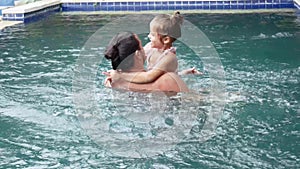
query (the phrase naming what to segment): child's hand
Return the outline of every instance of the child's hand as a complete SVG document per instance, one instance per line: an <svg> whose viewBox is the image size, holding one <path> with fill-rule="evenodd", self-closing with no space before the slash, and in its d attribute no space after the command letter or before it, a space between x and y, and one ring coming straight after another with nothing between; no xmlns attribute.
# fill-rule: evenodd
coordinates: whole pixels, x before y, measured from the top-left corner
<svg viewBox="0 0 300 169"><path fill-rule="evenodd" d="M120 79L121 77L120 72L116 70L108 70L107 72L103 72L101 73L107 76L107 78L108 78L112 81L116 81Z"/></svg>
<svg viewBox="0 0 300 169"><path fill-rule="evenodd" d="M107 76L105 80L104 81L104 86L108 87L112 87L111 84L112 83L112 79L110 75L109 71L105 72L102 72L103 75Z"/></svg>
<svg viewBox="0 0 300 169"><path fill-rule="evenodd" d="M112 87L112 84L111 86L112 82L112 79L108 77L104 80L104 86L108 87Z"/></svg>
<svg viewBox="0 0 300 169"><path fill-rule="evenodd" d="M109 71L105 72L102 72L102 74L108 77L110 77L110 75Z"/></svg>
<svg viewBox="0 0 300 169"><path fill-rule="evenodd" d="M190 69L191 74L200 75L204 74L203 73L199 71L194 67Z"/></svg>
<svg viewBox="0 0 300 169"><path fill-rule="evenodd" d="M202 75L203 73L199 71L194 67L189 69L184 70L179 73L181 75L191 74L198 75Z"/></svg>

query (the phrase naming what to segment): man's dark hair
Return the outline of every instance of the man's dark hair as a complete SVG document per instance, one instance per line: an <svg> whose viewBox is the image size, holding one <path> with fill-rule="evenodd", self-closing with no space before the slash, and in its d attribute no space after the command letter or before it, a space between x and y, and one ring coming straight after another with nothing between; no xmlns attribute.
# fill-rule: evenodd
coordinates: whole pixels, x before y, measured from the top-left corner
<svg viewBox="0 0 300 169"><path fill-rule="evenodd" d="M134 58L133 55L135 54L136 50L140 50L139 43L132 32L120 32L112 38L107 47L104 54L107 59L111 60L113 69L115 70L118 69L125 71L129 69L133 66L134 62Z"/></svg>

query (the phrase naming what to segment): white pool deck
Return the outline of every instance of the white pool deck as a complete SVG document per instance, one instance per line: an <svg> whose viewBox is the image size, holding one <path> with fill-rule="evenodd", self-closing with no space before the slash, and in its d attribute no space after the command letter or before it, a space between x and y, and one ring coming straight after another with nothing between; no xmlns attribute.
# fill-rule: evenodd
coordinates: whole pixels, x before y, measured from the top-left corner
<svg viewBox="0 0 300 169"><path fill-rule="evenodd" d="M121 1L127 2L128 0L42 0L36 2L7 8L2 10L2 14L9 13L22 14L37 11L54 5L58 5L62 3L66 3L87 2L123 2ZM267 12L272 12L276 11L285 12L291 12L294 10L292 9L280 9L272 10L268 9L264 10L261 9L257 10L233 10L235 11L229 10L204 10L186 11L183 12L187 13L251 13L260 12L258 13ZM0 17L0 30L5 29L3 28L8 27L17 24L22 23L22 21L3 21L1 15ZM146 1L150 1L148 0L129 0L131 1L141 2ZM295 0L293 1L299 5L300 5L300 0ZM117 13L133 13L131 12L123 12L121 11ZM107 15L107 12L93 12L96 13L106 13ZM160 0L150 0L153 1L162 1ZM180 0L172 0L175 1L182 1ZM204 1L210 1L208 0L201 0ZM87 12L82 12L85 13L89 13ZM146 12L149 13L149 11Z"/></svg>
<svg viewBox="0 0 300 169"><path fill-rule="evenodd" d="M6 27L12 26L23 22L20 21L4 21L2 20L2 16L0 16L0 30L4 29ZM1 10L9 8L10 7L0 7Z"/></svg>
<svg viewBox="0 0 300 169"><path fill-rule="evenodd" d="M294 0L294 4L296 4L299 11L300 9L300 0Z"/></svg>
<svg viewBox="0 0 300 169"><path fill-rule="evenodd" d="M39 1L32 3L26 4L18 6L16 6L6 9L3 10L2 13L22 13L20 14L27 13L37 11L45 8L50 6L57 5L61 3L61 0L41 0L43 1Z"/></svg>

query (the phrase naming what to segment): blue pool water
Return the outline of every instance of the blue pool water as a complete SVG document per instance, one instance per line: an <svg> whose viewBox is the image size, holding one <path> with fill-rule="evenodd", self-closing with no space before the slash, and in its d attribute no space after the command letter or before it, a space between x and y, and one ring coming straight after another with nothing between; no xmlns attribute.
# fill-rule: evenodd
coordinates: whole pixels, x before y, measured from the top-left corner
<svg viewBox="0 0 300 169"><path fill-rule="evenodd" d="M160 94L148 94L110 90L102 86L103 77L100 72L110 69L110 64L104 60L98 65L95 86L93 93L97 107L85 107L77 112L74 82L78 69L78 59L92 55L102 58L101 53L105 46L100 45L90 49L90 53L85 53L87 43L96 32L107 24L119 18L119 15L83 15L59 13L47 19L25 25L21 24L0 31L0 130L0 168L205 168L300 168L300 107L299 103L300 97L300 47L300 21L294 13L236 14L186 14L185 19L189 21L205 34L214 46L220 58L225 73L226 91L225 107L219 115L219 122L212 137L204 141L197 134L214 108L216 102L211 102L211 81L218 80L209 74L208 65L204 64L205 56L198 57L188 46L177 40L176 45L181 70L195 65L206 74L202 76L188 76L182 77L195 92L189 96L181 95L170 98ZM140 34L143 42L147 41L146 34ZM137 156L134 150L138 148L142 149ZM189 139L190 134L196 138ZM83 94L80 99L85 99ZM92 44L102 43L98 41Z"/></svg>

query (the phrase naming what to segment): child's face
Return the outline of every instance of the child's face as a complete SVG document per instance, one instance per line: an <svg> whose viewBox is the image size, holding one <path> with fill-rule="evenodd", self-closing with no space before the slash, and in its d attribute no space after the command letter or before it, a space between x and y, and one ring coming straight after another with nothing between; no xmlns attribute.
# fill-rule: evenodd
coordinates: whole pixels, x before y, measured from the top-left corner
<svg viewBox="0 0 300 169"><path fill-rule="evenodd" d="M163 49L164 47L164 45L162 41L161 40L161 36L151 28L150 29L150 33L148 35L149 40L150 38L151 43L151 47L154 48Z"/></svg>

